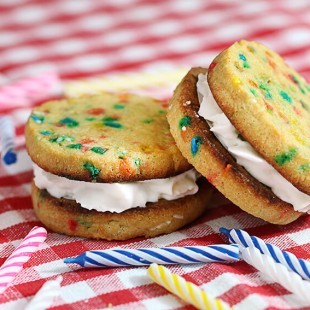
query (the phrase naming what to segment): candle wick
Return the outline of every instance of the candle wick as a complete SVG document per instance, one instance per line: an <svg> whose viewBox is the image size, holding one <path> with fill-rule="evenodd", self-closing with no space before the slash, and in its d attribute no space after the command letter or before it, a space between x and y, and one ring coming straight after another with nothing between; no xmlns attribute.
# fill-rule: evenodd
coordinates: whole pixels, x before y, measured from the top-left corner
<svg viewBox="0 0 310 310"><path fill-rule="evenodd" d="M77 263L76 258L65 258L64 261L64 263Z"/></svg>
<svg viewBox="0 0 310 310"><path fill-rule="evenodd" d="M4 154L3 160L5 163L5 164L9 165L15 163L16 163L17 159L16 153L11 149L12 150L8 150L5 155Z"/></svg>
<svg viewBox="0 0 310 310"><path fill-rule="evenodd" d="M224 235L228 235L230 232L230 230L223 227L222 226L219 230L220 232L226 234Z"/></svg>

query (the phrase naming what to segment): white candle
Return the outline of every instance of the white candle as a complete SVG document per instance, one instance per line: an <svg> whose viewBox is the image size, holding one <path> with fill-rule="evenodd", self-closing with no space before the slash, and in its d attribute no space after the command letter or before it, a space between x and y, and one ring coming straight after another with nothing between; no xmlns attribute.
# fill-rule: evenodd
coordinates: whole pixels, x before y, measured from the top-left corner
<svg viewBox="0 0 310 310"><path fill-rule="evenodd" d="M62 276L58 276L55 280L50 280L44 283L43 285L26 307L25 310L35 310L48 309L52 304L55 297L59 296L61 287L60 284L62 280Z"/></svg>
<svg viewBox="0 0 310 310"><path fill-rule="evenodd" d="M230 242L238 244L240 248L250 247L254 247L260 250L261 254L267 254L273 258L275 262L280 263L285 266L290 270L295 272L299 274L303 279L310 280L310 262L303 259L299 259L293 254L289 252L282 251L276 246L270 244L266 244L263 240L255 236L251 236L246 232L242 230L238 229L234 229L230 230L223 228L219 230L228 236Z"/></svg>
<svg viewBox="0 0 310 310"><path fill-rule="evenodd" d="M241 249L241 253L243 260L254 267L265 275L266 275L274 281L278 283L304 301L310 304L310 282L302 279L301 276L294 272L289 270L284 266L280 263L276 263L273 258L266 254L262 254L258 249L249 247Z"/></svg>

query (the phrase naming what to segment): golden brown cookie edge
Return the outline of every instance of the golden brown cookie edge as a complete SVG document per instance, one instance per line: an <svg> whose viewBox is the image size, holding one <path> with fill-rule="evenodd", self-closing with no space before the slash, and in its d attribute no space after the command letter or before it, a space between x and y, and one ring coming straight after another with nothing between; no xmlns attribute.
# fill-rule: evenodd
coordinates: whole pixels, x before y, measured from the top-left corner
<svg viewBox="0 0 310 310"><path fill-rule="evenodd" d="M167 116L171 132L176 141L177 145L182 153L193 166L211 183L223 194L235 204L245 211L268 222L276 224L287 224L297 219L302 213L294 211L293 206L276 197L270 189L251 176L244 168L236 163L234 159L221 144L210 130L210 128L205 120L198 115L199 106L196 85L199 72L200 73L206 74L207 69L201 68L192 68L183 79L176 89L173 97L170 102L170 107ZM191 139L198 136L202 139L197 154L193 155L191 152ZM189 116L191 120L191 124L184 131L179 126L179 120L185 116Z"/></svg>

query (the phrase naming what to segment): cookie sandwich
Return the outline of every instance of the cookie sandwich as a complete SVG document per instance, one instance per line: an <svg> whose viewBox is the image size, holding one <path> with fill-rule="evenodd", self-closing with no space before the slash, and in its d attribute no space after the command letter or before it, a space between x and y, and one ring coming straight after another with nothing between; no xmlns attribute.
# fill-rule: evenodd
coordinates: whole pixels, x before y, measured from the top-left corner
<svg viewBox="0 0 310 310"><path fill-rule="evenodd" d="M170 109L167 115L173 137L182 153L201 174L231 201L245 211L266 221L277 224L285 224L293 221L303 214L310 213L310 87L302 76L286 64L280 56L261 44L242 40L232 45L217 56L208 68L192 68L177 87L170 103Z"/></svg>
<svg viewBox="0 0 310 310"><path fill-rule="evenodd" d="M25 132L27 149L34 164L34 180L32 186L32 196L34 211L41 222L53 231L75 236L112 240L123 240L140 236L149 237L172 232L193 221L206 210L212 190L210 185L202 178L198 181L199 175L182 155L170 133L166 117L167 103L148 98L125 94L105 94L47 102L33 110L27 123Z"/></svg>

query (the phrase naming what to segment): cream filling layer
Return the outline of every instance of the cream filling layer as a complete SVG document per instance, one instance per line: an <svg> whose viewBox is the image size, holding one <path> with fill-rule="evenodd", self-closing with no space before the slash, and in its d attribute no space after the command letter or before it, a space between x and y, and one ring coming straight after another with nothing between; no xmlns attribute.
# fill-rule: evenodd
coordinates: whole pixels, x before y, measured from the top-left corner
<svg viewBox="0 0 310 310"><path fill-rule="evenodd" d="M198 186L196 183L197 178L200 176L196 170L192 169L174 177L133 182L113 183L97 183L72 180L49 173L34 164L34 182L39 189L46 189L52 197L70 199L80 203L82 207L90 210L94 209L101 212L109 211L119 213L132 208L139 207L145 207L147 202L156 202L160 199L173 200L181 198L186 196L195 194L198 190Z"/></svg>
<svg viewBox="0 0 310 310"><path fill-rule="evenodd" d="M206 75L200 74L198 78L197 87L197 91L200 104L199 115L206 119L212 131L222 144L236 160L238 164L242 166L255 178L260 182L271 188L271 189L275 195L284 201L292 204L295 210L301 212L310 213L310 196L302 192L295 187L257 153L249 143L240 139L240 135L223 112L216 102L212 94L208 84Z"/></svg>

